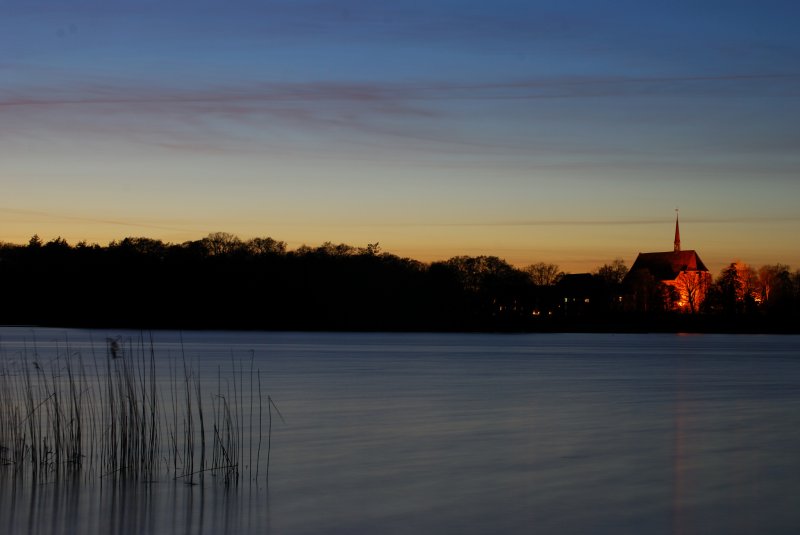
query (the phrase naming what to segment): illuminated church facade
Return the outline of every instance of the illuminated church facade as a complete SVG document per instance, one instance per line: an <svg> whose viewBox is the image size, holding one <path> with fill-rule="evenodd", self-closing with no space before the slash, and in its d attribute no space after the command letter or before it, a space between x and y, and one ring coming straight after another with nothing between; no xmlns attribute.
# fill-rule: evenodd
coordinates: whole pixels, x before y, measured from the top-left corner
<svg viewBox="0 0 800 535"><path fill-rule="evenodd" d="M663 300L667 308L684 312L696 312L705 297L711 282L711 275L695 250L681 250L679 221L676 214L674 251L639 253L623 282L638 303L649 302L648 296L640 295L659 289L667 294Z"/></svg>

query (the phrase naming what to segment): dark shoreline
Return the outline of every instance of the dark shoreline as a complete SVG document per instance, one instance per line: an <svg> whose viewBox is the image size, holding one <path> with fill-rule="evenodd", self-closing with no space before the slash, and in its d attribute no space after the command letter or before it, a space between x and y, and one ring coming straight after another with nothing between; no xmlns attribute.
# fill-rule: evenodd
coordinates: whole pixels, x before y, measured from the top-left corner
<svg viewBox="0 0 800 535"><path fill-rule="evenodd" d="M191 332L216 331L247 332L368 333L495 334L544 334L553 333L576 334L717 334L768 335L800 335L800 324L790 319L778 322L773 318L698 316L620 318L573 320L544 320L532 322L525 326L472 325L461 328L398 328L387 325L368 327L355 325L345 328L320 325L313 328L303 325L267 327L239 326L230 324L207 324L202 326L181 324L113 323L91 323L80 321L31 324L5 324L0 327L11 328L46 328L154 331L177 330Z"/></svg>
<svg viewBox="0 0 800 535"><path fill-rule="evenodd" d="M27 246L0 244L0 323L83 328L343 332L490 332L517 333L548 332L800 334L800 273L781 268L761 293L744 289L731 267L714 282L695 313L677 312L672 294L652 277L624 285L621 270L611 273L562 274L546 283L496 257L458 257L428 264L382 252L376 243L362 248L327 243L315 249L304 247L286 252L284 243L267 238L244 243L234 237L210 235L206 240L170 245L146 238L127 238L104 247L84 244L72 246L59 239L44 244L33 239Z"/></svg>

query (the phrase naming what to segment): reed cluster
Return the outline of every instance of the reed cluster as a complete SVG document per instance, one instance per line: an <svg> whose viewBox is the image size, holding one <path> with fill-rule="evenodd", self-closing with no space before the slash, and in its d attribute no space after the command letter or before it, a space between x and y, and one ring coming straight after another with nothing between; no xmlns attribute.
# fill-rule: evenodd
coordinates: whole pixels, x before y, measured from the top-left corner
<svg viewBox="0 0 800 535"><path fill-rule="evenodd" d="M55 348L55 355L41 355L35 345L10 354L3 350L0 371L0 463L2 470L38 482L79 475L107 480L152 481L169 477L193 484L209 475L228 485L237 485L242 477L258 483L265 414L268 420L265 474L268 480L272 412L277 409L270 397L262 395L260 370L255 370L253 353L248 361L231 358L230 369L217 368L214 382L201 381L199 365L188 360L181 346L180 354L157 355L152 341L141 336L135 340L107 339L103 351L91 350L90 356L70 349L69 344Z"/></svg>

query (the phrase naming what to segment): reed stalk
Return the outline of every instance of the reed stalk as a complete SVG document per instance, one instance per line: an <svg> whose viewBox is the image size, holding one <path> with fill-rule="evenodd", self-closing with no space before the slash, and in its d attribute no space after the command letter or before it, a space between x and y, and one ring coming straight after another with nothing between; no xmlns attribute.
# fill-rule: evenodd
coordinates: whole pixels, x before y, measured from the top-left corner
<svg viewBox="0 0 800 535"><path fill-rule="evenodd" d="M261 373L255 366L255 355L251 351L249 367L231 355L230 372L226 376L218 366L215 392L206 395L208 384L202 382L199 367L188 359L181 342L180 363L175 356L159 359L151 335L148 343L143 334L135 341L108 340L104 356L91 343L91 358L87 360L68 340L65 346L57 345L52 355L42 354L35 344L11 355L0 348L0 474L9 471L37 483L50 481L54 478L80 475L115 481L152 481L165 476L193 484L209 472L226 486L237 485L243 470L251 482L258 480L262 440L263 403ZM268 475L271 449L272 409L281 415L270 396L266 396L269 418L267 460ZM256 397L258 405L258 427L254 426Z"/></svg>

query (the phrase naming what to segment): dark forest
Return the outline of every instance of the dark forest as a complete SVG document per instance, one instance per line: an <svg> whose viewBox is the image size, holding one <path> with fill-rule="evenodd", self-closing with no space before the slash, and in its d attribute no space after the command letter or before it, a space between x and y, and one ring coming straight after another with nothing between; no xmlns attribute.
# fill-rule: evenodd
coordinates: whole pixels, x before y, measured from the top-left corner
<svg viewBox="0 0 800 535"><path fill-rule="evenodd" d="M84 243L70 245L60 237L45 243L35 235L27 245L0 244L0 279L2 286L0 324L151 329L205 329L530 332L535 331L598 331L797 332L800 307L800 273L781 265L743 270L733 263L711 282L704 304L693 314L674 311L669 290L657 284L635 287L624 281L627 269L619 259L586 274L563 274L556 265L540 263L521 270L493 256L459 257L429 264L383 252L377 243L364 247L327 243L317 247L302 246L289 252L283 242L266 237L244 241L228 233L216 233L200 240L175 245L150 238L127 238L102 246ZM648 280L640 276L628 280Z"/></svg>

